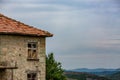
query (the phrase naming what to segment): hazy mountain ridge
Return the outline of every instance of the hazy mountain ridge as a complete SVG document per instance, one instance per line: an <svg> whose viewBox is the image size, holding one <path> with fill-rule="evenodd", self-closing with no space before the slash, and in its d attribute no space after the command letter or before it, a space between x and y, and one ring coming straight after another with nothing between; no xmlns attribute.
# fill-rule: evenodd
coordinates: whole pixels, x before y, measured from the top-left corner
<svg viewBox="0 0 120 80"><path fill-rule="evenodd" d="M81 68L80 69L66 70L65 72L67 73L67 77L70 78L76 79L79 80L86 80L88 79L84 79L88 77L95 79L94 78L97 80L120 80L120 68L116 69L107 69L101 68L95 69Z"/></svg>
<svg viewBox="0 0 120 80"><path fill-rule="evenodd" d="M71 79L80 80L110 80L112 79L107 79L109 78L99 76L92 74L84 72L78 72L66 71L65 74L67 76L68 80L73 80Z"/></svg>
<svg viewBox="0 0 120 80"><path fill-rule="evenodd" d="M116 69L109 69L101 68L93 69L83 68L79 68L81 69L77 69L67 70L67 71L80 72L85 72L97 75L101 76L105 76L114 74L120 71L120 68Z"/></svg>
<svg viewBox="0 0 120 80"><path fill-rule="evenodd" d="M97 72L110 71L120 71L119 67L118 69L111 69L99 68L93 69L83 68L79 68L81 69L77 69L67 70L69 71L82 72Z"/></svg>

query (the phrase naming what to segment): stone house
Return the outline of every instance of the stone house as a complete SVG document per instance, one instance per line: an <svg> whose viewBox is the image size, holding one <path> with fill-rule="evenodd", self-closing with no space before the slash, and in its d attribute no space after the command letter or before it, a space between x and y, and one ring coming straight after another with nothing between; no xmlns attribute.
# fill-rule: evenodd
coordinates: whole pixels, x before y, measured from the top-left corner
<svg viewBox="0 0 120 80"><path fill-rule="evenodd" d="M45 55L46 57L45 51L46 37L51 37L54 35L46 31L32 27L30 26L15 20L7 17L1 14L0 15L0 80L45 80L45 74L46 70L45 65Z"/></svg>

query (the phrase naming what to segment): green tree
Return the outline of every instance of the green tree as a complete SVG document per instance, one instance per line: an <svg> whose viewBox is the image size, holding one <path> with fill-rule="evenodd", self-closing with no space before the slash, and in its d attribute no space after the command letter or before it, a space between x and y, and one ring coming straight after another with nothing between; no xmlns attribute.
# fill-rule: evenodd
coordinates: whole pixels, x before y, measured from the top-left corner
<svg viewBox="0 0 120 80"><path fill-rule="evenodd" d="M49 53L47 57L46 55L46 80L66 80L66 77L64 75L64 71L61 67L61 63L56 61L55 61L53 53L50 53L50 55Z"/></svg>

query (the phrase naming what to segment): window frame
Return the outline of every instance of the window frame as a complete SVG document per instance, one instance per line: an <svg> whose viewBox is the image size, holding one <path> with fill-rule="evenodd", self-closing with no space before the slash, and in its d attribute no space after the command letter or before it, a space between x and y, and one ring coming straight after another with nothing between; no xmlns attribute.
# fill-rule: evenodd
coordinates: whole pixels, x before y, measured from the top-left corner
<svg viewBox="0 0 120 80"><path fill-rule="evenodd" d="M38 56L38 42L28 42L27 47L28 48L27 51L27 60L30 61L39 61Z"/></svg>

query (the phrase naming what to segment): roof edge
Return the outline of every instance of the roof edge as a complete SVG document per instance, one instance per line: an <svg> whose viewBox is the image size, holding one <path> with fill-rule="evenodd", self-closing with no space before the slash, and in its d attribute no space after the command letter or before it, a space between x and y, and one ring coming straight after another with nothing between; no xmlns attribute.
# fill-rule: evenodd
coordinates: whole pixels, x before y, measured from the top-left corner
<svg viewBox="0 0 120 80"><path fill-rule="evenodd" d="M43 35L31 34L27 34L14 32L0 32L0 35L14 35L27 36L40 37L52 37L53 35L54 34L48 35Z"/></svg>
<svg viewBox="0 0 120 80"><path fill-rule="evenodd" d="M11 18L0 13L0 17L4 17L10 20L17 22L19 24L21 24L29 27L30 28L36 29L41 31L45 33L46 34L39 35L41 34L29 34L16 32L0 32L0 34L5 34L18 35L24 35L33 36L37 36L41 37L39 36L46 37L52 37L53 35L53 34L45 30L40 29L33 26L29 25L17 20Z"/></svg>

